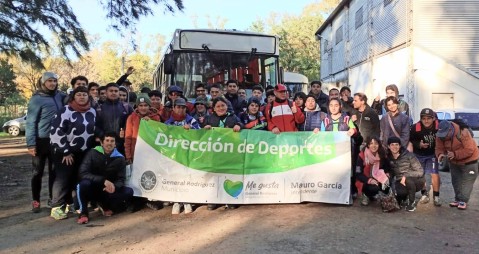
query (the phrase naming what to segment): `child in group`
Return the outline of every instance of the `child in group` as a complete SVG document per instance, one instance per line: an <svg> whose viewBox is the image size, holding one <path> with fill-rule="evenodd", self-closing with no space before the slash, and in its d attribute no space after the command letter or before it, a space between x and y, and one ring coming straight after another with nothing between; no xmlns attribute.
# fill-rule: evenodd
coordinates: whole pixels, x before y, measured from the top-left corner
<svg viewBox="0 0 479 254"><path fill-rule="evenodd" d="M244 128L246 129L259 130L266 130L267 123L266 119L263 114L260 110L260 101L259 99L255 97L251 97L248 101L247 108L246 112L242 112L239 117L240 117L241 123L244 124Z"/></svg>

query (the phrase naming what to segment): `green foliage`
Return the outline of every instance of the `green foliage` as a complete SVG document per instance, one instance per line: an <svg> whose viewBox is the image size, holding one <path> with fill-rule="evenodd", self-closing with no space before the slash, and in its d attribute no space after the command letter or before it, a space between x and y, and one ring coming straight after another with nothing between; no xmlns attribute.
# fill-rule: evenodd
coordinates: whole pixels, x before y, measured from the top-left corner
<svg viewBox="0 0 479 254"><path fill-rule="evenodd" d="M16 86L15 82L14 81L16 77L14 72L13 69L13 65L7 62L9 61L2 59L0 59L0 105L4 104L6 100L12 96L13 94L17 93Z"/></svg>
<svg viewBox="0 0 479 254"><path fill-rule="evenodd" d="M41 52L51 52L52 48L52 43L45 38L40 32L42 28L46 28L55 35L58 49L62 56L69 63L69 53L74 53L77 57L81 57L83 50L89 51L89 44L85 33L78 21L70 6L68 1L60 0L2 0L0 3L0 52L9 56L17 56L23 61L34 63L36 68L44 68ZM183 10L182 0L156 0L133 1L113 0L109 1L99 0L106 12L106 17L112 22L110 26L117 31L121 33L126 32L134 33L136 23L140 18L153 14L153 6L162 4L167 12L175 12L175 8L169 3L172 1L178 10Z"/></svg>

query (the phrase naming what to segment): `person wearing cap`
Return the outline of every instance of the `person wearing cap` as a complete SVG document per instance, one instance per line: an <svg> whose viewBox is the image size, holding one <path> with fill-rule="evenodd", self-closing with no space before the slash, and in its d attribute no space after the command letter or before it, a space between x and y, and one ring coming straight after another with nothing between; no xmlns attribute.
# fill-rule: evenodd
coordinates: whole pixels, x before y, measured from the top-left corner
<svg viewBox="0 0 479 254"><path fill-rule="evenodd" d="M72 91L68 105L64 106L55 116L52 120L50 135L51 146L53 149L53 162L56 176L53 184L51 217L57 220L66 219L68 211L74 211L79 209L79 205L73 206L76 197L75 192L76 181L79 167L87 150L94 147L94 132L96 113L95 109L90 106L88 90L85 86L79 86Z"/></svg>
<svg viewBox="0 0 479 254"><path fill-rule="evenodd" d="M260 130L266 130L266 128L267 124L266 119L260 109L261 104L259 99L258 98L253 96L248 101L247 105L247 109L246 111L241 113L239 117L241 122L243 123L245 129Z"/></svg>
<svg viewBox="0 0 479 254"><path fill-rule="evenodd" d="M51 202L52 192L52 188L54 180L54 172L52 169L52 160L50 142L51 121L55 115L63 106L65 95L57 90L58 86L58 78L56 74L52 72L45 72L38 81L36 91L31 98L28 105L26 124L26 140L28 152L32 157L33 173L31 181L32 195L32 211L36 213L41 212L40 203L40 197L43 173L47 158L48 164L49 180L48 184L49 188L49 203Z"/></svg>
<svg viewBox="0 0 479 254"><path fill-rule="evenodd" d="M208 102L206 99L207 98L200 97L198 98L196 98L196 100L194 104L195 106L195 113L191 116L196 119L200 125L200 126L204 124L205 119L208 118L210 114L209 113L207 108Z"/></svg>
<svg viewBox="0 0 479 254"><path fill-rule="evenodd" d="M465 210L469 201L470 195L472 191L474 183L477 177L478 171L479 150L476 143L470 133L467 129L461 129L459 125L453 122L444 120L439 123L439 127L436 136L436 142L435 153L440 163L446 156L449 161L449 165L451 176L451 180L455 195L453 202L449 203L450 207L457 207L458 209Z"/></svg>
<svg viewBox="0 0 479 254"><path fill-rule="evenodd" d="M129 115L133 112L133 108L126 102L121 102L119 99L119 86L115 83L110 83L106 85L106 94L107 98L106 101L97 108L97 113L95 134L98 138L103 136L107 132L114 132L118 134L116 141L117 150L123 154L125 153L124 142L124 138L127 119Z"/></svg>
<svg viewBox="0 0 479 254"><path fill-rule="evenodd" d="M425 182L424 171L419 161L414 154L410 152L401 145L401 140L397 137L389 137L387 141L388 147L388 157L390 164L390 171L395 178L394 184L398 203L402 204L406 203L406 210L412 212L416 210L417 204L415 198L415 193L424 189Z"/></svg>
<svg viewBox="0 0 479 254"><path fill-rule="evenodd" d="M186 100L183 98L177 98L173 104L173 110L171 115L169 119L164 123L167 125L178 126L182 126L185 130L196 129L200 129L200 126L196 120L196 119L186 113L187 109ZM172 214L175 215L179 214L184 206L184 214L188 214L193 212L192 205L187 203L174 203L172 209Z"/></svg>
<svg viewBox="0 0 479 254"><path fill-rule="evenodd" d="M409 117L399 111L399 102L396 97L390 96L384 102L388 110L388 112L384 114L380 122L381 135L380 136L384 148L387 148L387 142L388 138L393 136L397 137L401 139L401 144L404 148L408 148L410 130Z"/></svg>
<svg viewBox="0 0 479 254"><path fill-rule="evenodd" d="M304 115L299 107L295 103L288 100L287 96L287 89L285 85L281 84L277 84L274 89L275 100L270 103L268 103L265 109L266 117L268 126L268 130L276 134L283 132L298 131L297 125L302 124L305 119Z"/></svg>
<svg viewBox="0 0 479 254"><path fill-rule="evenodd" d="M327 113L327 105L329 100L329 96L324 93L321 88L322 84L320 81L313 81L310 83L311 89L308 95L312 95L315 98L317 103L320 107L323 112Z"/></svg>
<svg viewBox="0 0 479 254"><path fill-rule="evenodd" d="M142 93L137 97L136 104L136 108L132 114L128 118L126 123L125 138L125 156L127 164L131 164L134 159L134 153L140 124L141 120L146 120L160 121L160 117L157 110L151 106L151 101L148 94Z"/></svg>
<svg viewBox="0 0 479 254"><path fill-rule="evenodd" d="M426 181L425 189L419 202L424 204L429 202L429 191L427 190L432 182L433 194L433 201L435 206L442 206L439 198L440 178L438 168L438 164L436 161L435 151L436 141L436 134L439 124L436 118L435 113L431 108L423 108L420 113L420 121L419 121L410 127L410 142L412 145L413 152L420 162L425 171L426 176L430 175L430 182Z"/></svg>

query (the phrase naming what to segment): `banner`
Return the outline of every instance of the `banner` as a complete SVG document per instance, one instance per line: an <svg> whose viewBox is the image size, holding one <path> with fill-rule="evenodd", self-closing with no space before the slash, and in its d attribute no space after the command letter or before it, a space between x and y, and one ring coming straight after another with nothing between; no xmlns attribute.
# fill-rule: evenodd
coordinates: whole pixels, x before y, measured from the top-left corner
<svg viewBox="0 0 479 254"><path fill-rule="evenodd" d="M127 184L134 189L135 195L155 200L195 203L234 204L276 203L297 203L305 201L344 204L350 204L351 149L349 136L344 132L322 132L315 134L311 132L290 132L277 135L267 131L243 130L234 133L232 129L218 128L207 130L186 130L181 127L169 126L158 122L141 120L131 172Z"/></svg>

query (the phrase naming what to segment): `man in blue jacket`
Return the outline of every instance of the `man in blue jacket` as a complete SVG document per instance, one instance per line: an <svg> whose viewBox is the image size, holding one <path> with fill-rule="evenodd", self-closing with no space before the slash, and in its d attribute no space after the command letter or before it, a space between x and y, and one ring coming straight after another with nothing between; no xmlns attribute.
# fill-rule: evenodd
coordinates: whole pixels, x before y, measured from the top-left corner
<svg viewBox="0 0 479 254"><path fill-rule="evenodd" d="M79 178L80 182L77 186L77 195L80 205L80 214L77 224L85 224L89 222L88 202L93 200L98 202L101 210L104 216L111 216L113 212L126 209L134 193L132 189L125 186L125 172L126 162L124 156L118 152L115 147L116 133L112 132L108 132L103 135L100 141L101 145L94 148L88 151L79 169Z"/></svg>
<svg viewBox="0 0 479 254"><path fill-rule="evenodd" d="M29 102L26 123L26 137L28 152L32 156L33 174L31 182L32 190L32 211L36 213L40 212L40 198L42 178L46 161L48 158L49 184L49 202L51 201L52 193L52 188L54 180L54 172L52 169L52 160L49 134L50 136L51 121L55 115L63 106L63 102L65 95L57 90L58 84L56 74L51 72L44 72L37 84L37 90L31 98Z"/></svg>

